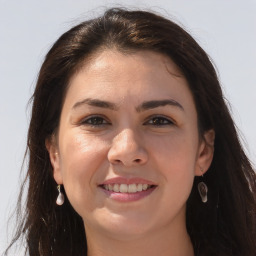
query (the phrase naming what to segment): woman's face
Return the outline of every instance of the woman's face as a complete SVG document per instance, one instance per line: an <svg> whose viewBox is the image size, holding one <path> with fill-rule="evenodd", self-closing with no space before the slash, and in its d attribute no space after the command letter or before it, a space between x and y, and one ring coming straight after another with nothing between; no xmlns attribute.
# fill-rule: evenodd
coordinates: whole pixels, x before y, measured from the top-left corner
<svg viewBox="0 0 256 256"><path fill-rule="evenodd" d="M58 184L63 184L70 203L84 220L86 232L100 232L104 234L122 237L127 237L168 228L176 229L185 226L185 205L190 193L195 175L202 175L200 168L206 171L210 165L212 153L204 141L199 139L197 121L197 114L194 102L186 80L181 74L174 63L166 56L148 51L142 51L126 55L114 50L106 50L98 54L77 73L71 79L62 110L57 139L48 146L54 171L54 178Z"/></svg>

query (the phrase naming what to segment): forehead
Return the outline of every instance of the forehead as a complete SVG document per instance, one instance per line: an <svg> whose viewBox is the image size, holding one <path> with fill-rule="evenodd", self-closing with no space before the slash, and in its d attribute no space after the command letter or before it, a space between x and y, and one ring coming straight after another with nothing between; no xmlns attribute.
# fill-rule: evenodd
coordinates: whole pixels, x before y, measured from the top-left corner
<svg viewBox="0 0 256 256"><path fill-rule="evenodd" d="M127 54L114 50L106 50L94 54L88 62L87 60L77 73L71 78L65 101L83 100L83 98L100 98L104 100L110 100L117 103L120 101L130 101L130 103L138 103L141 98L145 100L155 100L170 97L179 100L186 98L193 102L192 97L186 80L174 62L168 56L150 51L139 51Z"/></svg>
<svg viewBox="0 0 256 256"><path fill-rule="evenodd" d="M127 72L137 70L133 75L139 74L143 74L145 71L148 75L149 72L160 70L165 71L177 77L183 77L182 73L175 63L170 59L170 57L163 54L147 50L143 50L135 51L128 53L121 52L117 50L113 49L108 49L106 50L101 50L95 53L88 58L81 67L80 71L85 72L87 71L93 74L102 76L101 75L105 74L109 76L114 75L113 71L118 70L122 72L124 71ZM128 65L132 63L134 65Z"/></svg>

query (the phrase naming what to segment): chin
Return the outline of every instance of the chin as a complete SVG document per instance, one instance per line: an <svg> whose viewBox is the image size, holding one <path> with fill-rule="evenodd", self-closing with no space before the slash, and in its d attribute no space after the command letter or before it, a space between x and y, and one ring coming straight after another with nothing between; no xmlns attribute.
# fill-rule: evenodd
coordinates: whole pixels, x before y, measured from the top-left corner
<svg viewBox="0 0 256 256"><path fill-rule="evenodd" d="M119 240L131 240L144 234L150 231L152 227L152 221L147 221L148 218L144 215L140 216L139 212L132 212L120 214L107 212L109 213L107 215L106 212L102 218L95 218L91 220L88 226L95 228L103 234L110 236ZM87 220L84 220L85 226L85 230L87 225ZM149 217L149 219L153 219ZM151 224L149 227L149 223Z"/></svg>

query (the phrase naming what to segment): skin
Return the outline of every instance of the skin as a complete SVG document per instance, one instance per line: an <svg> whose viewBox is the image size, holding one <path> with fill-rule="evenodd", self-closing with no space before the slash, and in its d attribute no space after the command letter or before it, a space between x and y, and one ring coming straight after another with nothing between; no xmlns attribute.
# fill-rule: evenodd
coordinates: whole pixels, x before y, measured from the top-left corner
<svg viewBox="0 0 256 256"><path fill-rule="evenodd" d="M214 134L213 130L206 132L201 138L198 133L197 114L194 102L186 80L181 74L176 65L166 56L148 51L142 51L125 55L115 50L105 50L94 55L94 58L72 77L63 107L57 136L46 142L54 172L54 178L58 184L63 184L69 200L74 208L83 219L87 237L88 255L103 255L107 256L122 255L163 255L184 256L194 255L192 245L186 229L185 221L186 203L192 188L194 176L204 174L212 162ZM130 202L120 202L109 197L98 185L113 177L142 178L152 181L157 186L151 194L139 200ZM143 109L143 102L169 100L173 103ZM97 107L93 102L88 103L88 99L94 99L110 102L111 106L102 105Z"/></svg>

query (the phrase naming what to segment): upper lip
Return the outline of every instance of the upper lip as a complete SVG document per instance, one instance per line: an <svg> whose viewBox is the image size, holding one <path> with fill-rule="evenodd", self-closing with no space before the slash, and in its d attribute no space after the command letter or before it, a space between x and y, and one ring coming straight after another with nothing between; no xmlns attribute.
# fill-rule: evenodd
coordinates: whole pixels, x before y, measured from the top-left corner
<svg viewBox="0 0 256 256"><path fill-rule="evenodd" d="M124 177L116 177L105 180L103 183L99 184L99 185L116 184L144 184L153 185L157 185L157 184L151 181L147 180L143 178L137 177L128 178Z"/></svg>

